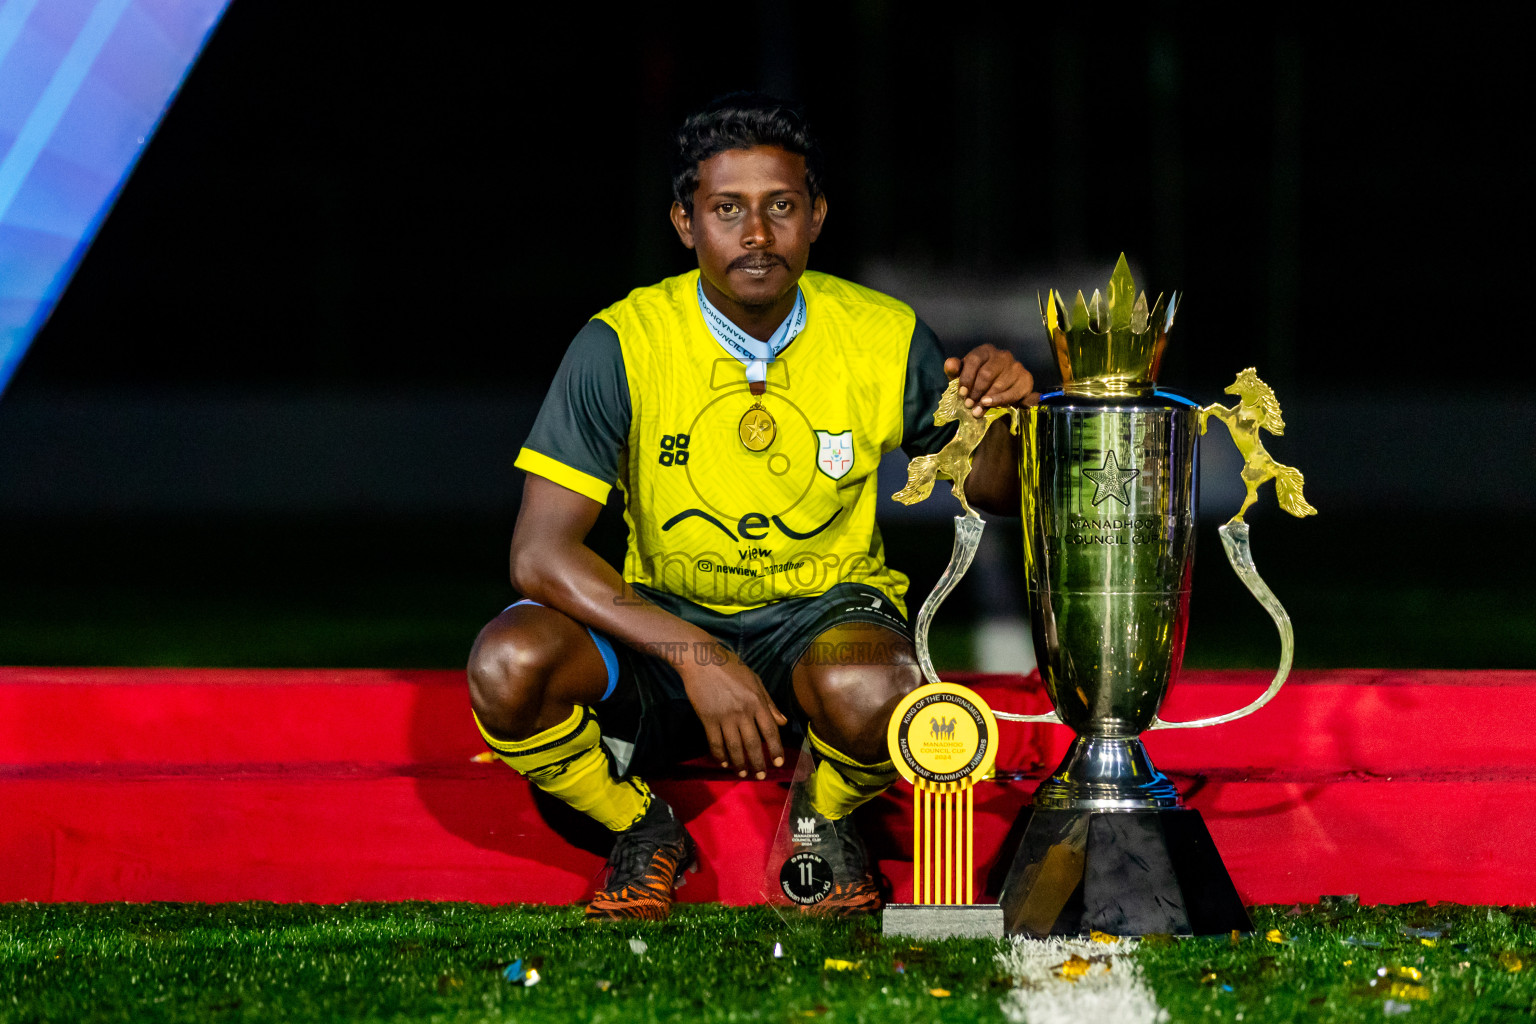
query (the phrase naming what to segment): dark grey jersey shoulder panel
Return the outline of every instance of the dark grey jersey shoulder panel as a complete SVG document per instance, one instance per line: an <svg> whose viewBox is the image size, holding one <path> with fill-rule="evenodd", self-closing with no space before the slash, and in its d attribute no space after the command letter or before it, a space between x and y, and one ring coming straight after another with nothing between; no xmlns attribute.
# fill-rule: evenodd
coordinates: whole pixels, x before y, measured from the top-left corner
<svg viewBox="0 0 1536 1024"><path fill-rule="evenodd" d="M617 480L621 456L627 444L631 415L630 396L619 338L613 328L602 320L592 319L574 337L553 380L525 446L563 464L610 484Z"/></svg>
<svg viewBox="0 0 1536 1024"><path fill-rule="evenodd" d="M944 358L940 345L933 331L919 318L916 322L909 352L904 398L904 427L902 450L912 457L936 452L951 439L957 429L955 424L933 425L933 415L939 399L949 382L943 368Z"/></svg>

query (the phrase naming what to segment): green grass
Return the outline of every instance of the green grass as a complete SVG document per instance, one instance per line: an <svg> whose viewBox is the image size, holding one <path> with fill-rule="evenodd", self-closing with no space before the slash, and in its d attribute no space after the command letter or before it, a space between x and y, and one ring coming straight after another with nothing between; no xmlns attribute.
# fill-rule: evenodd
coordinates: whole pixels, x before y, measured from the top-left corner
<svg viewBox="0 0 1536 1024"><path fill-rule="evenodd" d="M577 907L489 907L461 904L357 904L335 907L259 905L12 905L0 909L0 1021L254 1021L292 1019L332 1021L664 1021L790 1020L805 1014L836 1020L999 1020L992 942L955 943L921 953L882 943L866 922L812 922L764 908L737 910L710 905L681 907L670 922L589 926ZM532 988L506 981L501 970L520 958L543 978ZM828 957L863 963L853 971L823 971ZM929 989L941 986L953 991L943 1007ZM646 943L644 954L633 951L631 938ZM782 959L771 956L775 941L785 950ZM905 956L905 974L891 967Z"/></svg>
<svg viewBox="0 0 1536 1024"><path fill-rule="evenodd" d="M1138 956L1144 977L1175 1021L1285 1021L1362 1022L1383 1020L1389 1001L1413 1008L1400 1016L1413 1024L1529 1020L1536 1011L1536 909L1415 904L1361 908L1346 902L1325 900L1324 904L1296 908L1266 907L1253 911L1255 933L1234 941L1225 938L1144 942Z"/></svg>
<svg viewBox="0 0 1536 1024"><path fill-rule="evenodd" d="M1000 1002L1013 984L993 960L998 944L979 941L913 943L883 940L874 921L828 922L781 915L773 909L683 905L669 922L593 926L582 921L579 908L410 903L329 906L253 904L0 904L0 1021L526 1021L1002 1021ZM1143 974L1175 1021L1373 1021L1383 1019L1388 997L1408 1007L1410 1023L1528 1019L1536 1009L1536 914L1532 909L1417 905L1361 908L1341 903L1289 911L1284 907L1257 908L1251 936L1147 941L1138 955ZM541 976L531 988L505 980L502 968L519 958ZM1421 972L1412 989L1388 990L1402 967ZM828 957L857 965L847 970L827 969ZM1427 943L1410 929L1440 933Z"/></svg>

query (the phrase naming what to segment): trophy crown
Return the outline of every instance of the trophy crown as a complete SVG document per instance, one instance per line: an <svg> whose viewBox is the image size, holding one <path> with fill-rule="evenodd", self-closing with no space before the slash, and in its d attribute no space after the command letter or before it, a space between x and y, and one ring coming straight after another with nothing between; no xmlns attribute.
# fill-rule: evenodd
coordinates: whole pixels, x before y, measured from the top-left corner
<svg viewBox="0 0 1536 1024"><path fill-rule="evenodd" d="M1138 296L1124 253L1120 254L1104 295L1096 289L1090 301L1079 290L1069 312L1062 294L1052 289L1041 302L1042 320L1049 333L1065 389L1098 394L1144 392L1154 386L1180 297L1175 290L1166 305L1161 294L1149 310L1145 291Z"/></svg>

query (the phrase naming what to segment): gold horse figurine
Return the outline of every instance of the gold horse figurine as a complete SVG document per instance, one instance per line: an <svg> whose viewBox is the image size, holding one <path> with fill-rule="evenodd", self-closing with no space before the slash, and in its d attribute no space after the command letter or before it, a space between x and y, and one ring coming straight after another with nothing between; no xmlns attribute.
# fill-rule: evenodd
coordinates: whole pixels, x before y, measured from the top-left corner
<svg viewBox="0 0 1536 1024"><path fill-rule="evenodd" d="M1262 445L1260 430L1267 430L1276 435L1284 434L1284 426L1279 403L1272 389L1258 377L1254 368L1247 368L1238 374L1235 383L1223 390L1239 397L1238 405L1229 408L1215 403L1199 408L1201 435L1207 430L1209 417L1214 416L1225 423L1245 462L1241 475L1247 487L1246 501L1228 523L1243 523L1246 511L1257 499L1258 488L1269 479L1275 479L1277 501L1284 510L1297 517L1316 514L1316 510L1303 498L1304 475L1295 468L1275 462Z"/></svg>
<svg viewBox="0 0 1536 1024"><path fill-rule="evenodd" d="M967 518L980 519L966 499L963 486L970 472L973 452L994 420L1008 414L1017 426L1018 409L1010 407L995 407L987 410L980 419L966 409L960 396L958 380L952 380L940 398L933 420L936 426L959 420L957 434L938 453L914 457L908 465L908 484L892 497L906 504L913 504L928 497L938 476L952 480L952 491L964 509Z"/></svg>

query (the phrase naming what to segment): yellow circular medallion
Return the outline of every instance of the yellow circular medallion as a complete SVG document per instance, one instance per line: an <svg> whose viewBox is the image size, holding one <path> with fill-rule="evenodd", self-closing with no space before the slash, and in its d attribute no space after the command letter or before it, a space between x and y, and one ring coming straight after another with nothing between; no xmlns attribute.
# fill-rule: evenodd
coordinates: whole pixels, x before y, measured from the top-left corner
<svg viewBox="0 0 1536 1024"><path fill-rule="evenodd" d="M739 435L742 443L749 451L760 452L768 448L774 442L777 430L775 419L758 403L752 406L742 417L739 423Z"/></svg>
<svg viewBox="0 0 1536 1024"><path fill-rule="evenodd" d="M894 710L888 728L888 746L897 771L910 783L920 778L930 783L973 783L989 776L996 758L997 720L980 695L962 685L941 682L922 686L906 696Z"/></svg>

